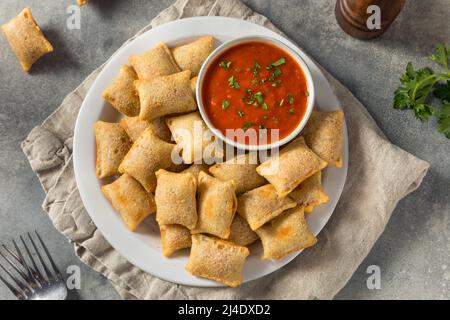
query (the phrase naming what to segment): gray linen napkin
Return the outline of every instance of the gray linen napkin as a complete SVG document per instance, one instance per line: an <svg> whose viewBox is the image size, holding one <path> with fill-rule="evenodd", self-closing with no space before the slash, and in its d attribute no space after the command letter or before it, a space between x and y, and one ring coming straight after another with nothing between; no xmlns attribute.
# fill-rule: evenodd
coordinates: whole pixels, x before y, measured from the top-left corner
<svg viewBox="0 0 450 320"><path fill-rule="evenodd" d="M317 245L305 251L285 267L265 277L245 284L237 288L199 288L183 286L161 280L137 268L124 259L103 237L91 220L84 208L77 189L72 166L72 137L77 114L87 91L103 67L99 67L74 91L66 97L59 108L45 120L43 124L34 128L21 146L47 194L43 207L58 230L74 243L76 253L83 262L110 279L121 296L128 299L331 299L343 287L366 256L384 229L398 201L419 186L429 167L427 163L404 151L388 141L364 107L346 88L327 72L323 70L344 109L348 127L350 151L349 168L345 189L332 217L319 236ZM146 27L135 36L163 23L192 16L225 16L239 18L259 24L280 33L268 19L254 12L237 0L178 0L175 4L163 11Z"/></svg>

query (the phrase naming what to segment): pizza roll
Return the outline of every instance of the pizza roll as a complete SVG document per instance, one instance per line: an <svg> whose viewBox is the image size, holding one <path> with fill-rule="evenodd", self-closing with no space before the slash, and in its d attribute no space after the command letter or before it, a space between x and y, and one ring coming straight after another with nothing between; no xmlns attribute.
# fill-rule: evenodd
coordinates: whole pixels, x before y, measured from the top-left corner
<svg viewBox="0 0 450 320"><path fill-rule="evenodd" d="M151 120L166 115L184 113L196 110L197 106L194 98L192 95L190 84L190 71L185 71L167 76L158 77L151 80L138 80L134 82L139 94L141 107L139 117L143 120Z"/></svg>
<svg viewBox="0 0 450 320"><path fill-rule="evenodd" d="M343 125L344 115L342 111L328 112L323 112L313 111L309 120L302 133L308 146L320 157L325 161L339 168L342 167L343 133Z"/></svg>
<svg viewBox="0 0 450 320"><path fill-rule="evenodd" d="M297 206L296 202L288 197L280 197L277 193L275 189L270 183L247 192L238 197L238 202L237 211L249 224L252 230L256 230L267 222L276 217L286 210Z"/></svg>
<svg viewBox="0 0 450 320"><path fill-rule="evenodd" d="M171 225L160 225L161 238L162 248L162 254L167 257L171 256L174 252L182 249L191 247L192 242L191 239L191 235L190 230L180 225L173 224Z"/></svg>
<svg viewBox="0 0 450 320"><path fill-rule="evenodd" d="M321 180L321 172L316 173L304 181L295 189L289 194L289 197L296 201L298 205L305 207L305 213L311 213L314 207L327 202L329 199L328 195L325 192L322 187Z"/></svg>
<svg viewBox="0 0 450 320"><path fill-rule="evenodd" d="M198 111L183 115L167 118L166 122L171 132L174 139L181 151L181 156L184 163L190 164L195 162L197 163L205 161L208 162L212 162L212 159L223 157L223 151L219 144L215 144L216 138L205 124Z"/></svg>
<svg viewBox="0 0 450 320"><path fill-rule="evenodd" d="M303 181L315 173L321 170L327 166L327 163L320 158L310 149L306 145L303 137L300 137L291 142L276 155L270 158L260 165L256 169L259 174L263 176L273 185L280 196L285 196L293 190Z"/></svg>
<svg viewBox="0 0 450 320"><path fill-rule="evenodd" d="M129 62L133 67L137 74L140 80L151 80L156 77L170 75L179 72L180 70L173 58L173 57L168 47L162 42L150 50L144 53L137 55L131 55L129 58Z"/></svg>
<svg viewBox="0 0 450 320"><path fill-rule="evenodd" d="M214 37L210 36L204 36L190 43L180 46L176 47L172 49L172 53L175 60L179 67L183 70L190 70L193 76L197 76L199 72L203 63L209 55L210 55L214 48Z"/></svg>
<svg viewBox="0 0 450 320"><path fill-rule="evenodd" d="M140 223L142 221L149 215L156 211L155 201L153 196L151 193L147 193L141 185L133 178L129 174L124 174L117 179L117 180L110 184L102 186L101 189L105 196L110 202L114 208L114 209L118 211L129 230L134 231Z"/></svg>
<svg viewBox="0 0 450 320"><path fill-rule="evenodd" d="M19 61L24 71L28 72L33 64L42 56L48 53L53 52L53 48L49 41L45 37L35 20L29 8L25 8L20 14L1 27L12 49Z"/></svg>
<svg viewBox="0 0 450 320"><path fill-rule="evenodd" d="M231 227L230 235L228 240L242 246L247 246L259 239L258 235L252 230L247 222L239 215L235 215Z"/></svg>
<svg viewBox="0 0 450 320"><path fill-rule="evenodd" d="M160 225L173 224L177 224L182 225L189 229L193 229L197 222L196 194L197 182L194 176L189 173L172 173L162 169L156 172L157 181L157 185L155 193L155 198L157 209L156 219Z"/></svg>
<svg viewBox="0 0 450 320"><path fill-rule="evenodd" d="M85 5L90 1L88 0L77 0L77 4L80 6Z"/></svg>
<svg viewBox="0 0 450 320"><path fill-rule="evenodd" d="M120 164L131 147L131 141L126 133L118 123L110 123L99 121L94 124L94 128L96 140L97 155L96 164L96 173L99 178L104 178L118 174L118 169Z"/></svg>
<svg viewBox="0 0 450 320"><path fill-rule="evenodd" d="M185 173L190 173L198 180L199 173L201 172L208 173L208 166L204 164L193 164L183 171Z"/></svg>
<svg viewBox="0 0 450 320"><path fill-rule="evenodd" d="M172 165L171 155L174 145L166 142L157 137L155 133L149 128L147 128L132 146L130 150L126 155L119 167L119 173L128 173L141 183L147 192L153 192L156 187L156 179L155 172L161 169L167 168Z"/></svg>
<svg viewBox="0 0 450 320"><path fill-rule="evenodd" d="M171 135L170 131L165 122L164 118L157 118L151 121L141 120L137 117L126 117L121 120L120 123L121 126L126 132L132 141L135 142L139 137L147 128L151 128L158 137L162 140L167 142L171 142Z"/></svg>
<svg viewBox="0 0 450 320"><path fill-rule="evenodd" d="M131 117L139 115L140 107L139 96L138 98L137 92L134 86L134 81L137 80L137 76L135 72L131 67L127 65L123 65L120 70L118 75L112 83L105 90L102 94L103 98L111 104L115 109L121 113Z"/></svg>
<svg viewBox="0 0 450 320"><path fill-rule="evenodd" d="M311 232L306 222L303 207L299 206L287 211L278 217L272 220L262 227L256 230L256 232L261 239L264 251L262 259L280 259L291 253L314 245L317 241L316 237Z"/></svg>
<svg viewBox="0 0 450 320"><path fill-rule="evenodd" d="M239 155L222 163L218 163L209 168L209 170L213 176L222 180L234 180L236 184L236 193L240 194L268 183L266 180L255 171L258 166L256 153L252 154L248 153ZM255 157L251 156L255 154Z"/></svg>
<svg viewBox="0 0 450 320"><path fill-rule="evenodd" d="M230 232L230 228L236 209L235 183L231 180L227 181L222 181L212 177L202 171L199 173L198 180L198 221L196 227L190 231L194 234L199 233L207 233L225 239L229 238Z"/></svg>
<svg viewBox="0 0 450 320"><path fill-rule="evenodd" d="M190 80L191 82L191 89L194 96L195 98L196 94L196 88L198 80L198 77L197 76L195 77Z"/></svg>
<svg viewBox="0 0 450 320"><path fill-rule="evenodd" d="M186 270L194 275L216 281L231 287L236 287L242 283L242 272L246 257L249 255L249 250L245 247L237 245L231 242L199 234L192 236L192 246Z"/></svg>

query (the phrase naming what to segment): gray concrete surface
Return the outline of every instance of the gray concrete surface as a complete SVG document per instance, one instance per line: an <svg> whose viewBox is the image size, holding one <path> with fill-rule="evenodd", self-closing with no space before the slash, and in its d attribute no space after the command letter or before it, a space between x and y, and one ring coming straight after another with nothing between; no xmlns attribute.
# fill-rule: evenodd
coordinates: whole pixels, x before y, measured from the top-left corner
<svg viewBox="0 0 450 320"><path fill-rule="evenodd" d="M348 284L338 295L336 299L448 299L450 295L450 141L436 131L436 122L419 123L411 113L397 111L392 108L392 96L407 60L421 66L428 61L424 57L428 55L437 41L450 42L450 29L448 25L450 14L450 0L410 1L397 21L382 38L368 42L352 39L341 31L334 18L334 0L244 0L251 8L267 16L320 63L345 84L364 104L391 141L406 150L430 162L431 168L420 189L399 203L386 230ZM81 290L71 292L70 297L76 299L119 299L118 295L106 279L82 264L74 255L72 246L54 228L41 208L44 195L19 146L29 131L55 109L66 95L82 81L88 74L104 61L128 38L148 23L157 13L171 4L172 0L138 0L122 1L92 0L90 4L82 9L82 30L71 31L66 28L66 8L76 0L1 0L0 5L0 25L14 16L25 6L29 6L50 41L54 44L56 51L40 60L29 75L22 72L4 37L0 36L0 239L1 243L35 228L44 236L59 265L63 267L73 264L80 265L82 275ZM367 269L371 264L381 267L381 290L369 290L366 285ZM13 299L12 295L0 284L0 299Z"/></svg>

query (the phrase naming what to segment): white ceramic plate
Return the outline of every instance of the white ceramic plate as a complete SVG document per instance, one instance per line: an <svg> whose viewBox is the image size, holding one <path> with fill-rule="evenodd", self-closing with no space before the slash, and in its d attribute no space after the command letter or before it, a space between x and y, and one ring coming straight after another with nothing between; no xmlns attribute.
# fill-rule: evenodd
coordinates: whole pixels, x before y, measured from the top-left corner
<svg viewBox="0 0 450 320"><path fill-rule="evenodd" d="M96 146L93 125L98 120L117 122L121 116L101 98L101 93L117 75L121 66L127 63L130 55L146 51L162 40L170 46L177 45L205 35L213 35L219 44L237 37L256 35L273 37L293 48L297 48L292 42L261 26L241 20L221 17L196 17L176 21L162 25L143 34L114 54L107 63L91 87L81 107L75 128L73 157L76 180L82 200L91 218L102 234L119 253L134 265L151 274L165 280L185 285L204 287L221 286L215 282L195 277L184 270L188 259L188 250L181 251L170 258L162 257L159 230L153 215L144 221L135 233L129 231L102 193L100 186L113 181L108 179L98 180L95 171ZM330 198L329 202L316 208L307 219L312 232L317 235L329 219L340 197L346 178L348 162L348 146L347 129L344 123L344 149L342 170L330 167L325 170L323 176L323 185ZM303 51L297 50L310 69L316 89L316 106L318 110L331 111L340 110L339 103L321 71ZM247 259L243 273L244 281L250 281L266 275L282 267L297 256L298 252L277 261L264 261L259 258L262 250L259 244L251 246L251 254Z"/></svg>

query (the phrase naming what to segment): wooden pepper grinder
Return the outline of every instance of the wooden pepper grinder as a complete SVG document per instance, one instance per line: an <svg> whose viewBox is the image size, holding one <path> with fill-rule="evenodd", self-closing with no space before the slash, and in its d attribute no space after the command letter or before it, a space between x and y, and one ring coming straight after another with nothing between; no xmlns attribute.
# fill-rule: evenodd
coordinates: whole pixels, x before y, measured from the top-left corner
<svg viewBox="0 0 450 320"><path fill-rule="evenodd" d="M395 19L403 8L406 0L336 0L335 13L337 22L346 33L356 38L363 39L373 39L383 34ZM375 27L374 22L379 18L379 23ZM368 11L368 7L373 5L378 6L378 8L371 7ZM380 17L376 17L377 13Z"/></svg>

